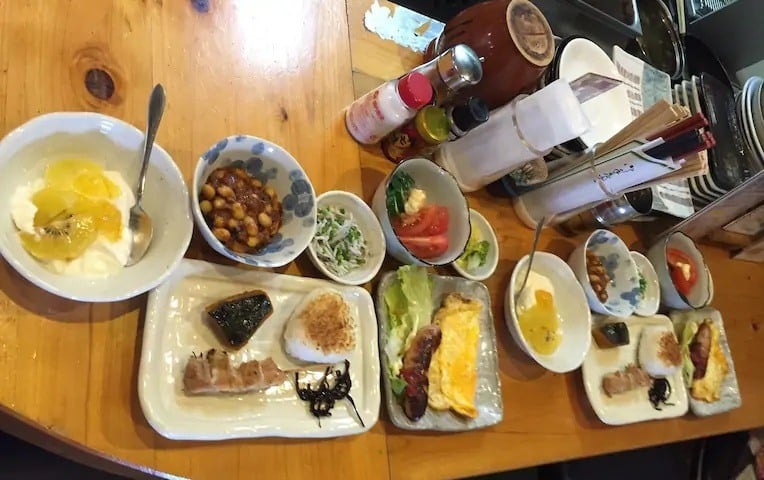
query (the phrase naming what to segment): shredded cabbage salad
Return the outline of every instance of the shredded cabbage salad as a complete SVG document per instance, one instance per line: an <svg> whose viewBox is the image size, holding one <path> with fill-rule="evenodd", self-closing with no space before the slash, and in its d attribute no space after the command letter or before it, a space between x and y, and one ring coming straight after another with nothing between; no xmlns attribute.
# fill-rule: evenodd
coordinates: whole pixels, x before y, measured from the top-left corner
<svg viewBox="0 0 764 480"><path fill-rule="evenodd" d="M314 249L319 259L336 275L344 275L365 264L368 254L367 243L361 231L353 218L352 214L343 207L333 206L319 208L317 214L317 226L316 233L312 241Z"/></svg>

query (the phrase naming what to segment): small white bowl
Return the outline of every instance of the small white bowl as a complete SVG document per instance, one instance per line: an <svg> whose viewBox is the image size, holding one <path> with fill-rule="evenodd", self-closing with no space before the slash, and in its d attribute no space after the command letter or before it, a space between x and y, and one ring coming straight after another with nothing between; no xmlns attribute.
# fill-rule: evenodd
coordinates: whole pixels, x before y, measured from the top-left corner
<svg viewBox="0 0 764 480"><path fill-rule="evenodd" d="M199 158L193 177L193 188L192 209L196 225L209 245L217 252L231 259L251 266L271 268L285 265L292 261L304 251L312 239L315 231L316 209L315 191L306 174L296 159L285 150L272 142L248 135L238 135L225 138L214 145ZM229 166L241 166L251 175L274 188L282 205L283 210L281 227L278 232L266 246L254 254L237 253L229 249L215 237L206 222L199 206L199 192L209 176L215 169Z"/></svg>
<svg viewBox="0 0 764 480"><path fill-rule="evenodd" d="M190 242L193 226L188 199L188 191L181 172L169 154L156 143L151 154L142 206L151 218L154 230L152 242L145 256L135 265L123 268L116 274L103 278L65 276L48 270L24 249L11 216L9 199L17 186L28 184L43 177L47 165L63 158L82 158L91 159L103 165L105 169L119 172L128 185L133 185L137 179L145 134L135 127L115 118L92 112L61 112L39 116L17 128L0 141L0 189L6 196L6 202L0 202L0 253L24 277L36 285L58 296L74 300L93 302L111 302L133 297L152 289L164 281L173 271L183 257Z"/></svg>
<svg viewBox="0 0 764 480"><path fill-rule="evenodd" d="M452 175L430 160L423 158L413 158L402 161L393 170L379 185L372 200L372 209L379 220L386 240L387 252L402 263L423 266L447 265L457 259L464 251L471 232L469 210L467 201ZM415 182L415 187L424 190L427 196L427 203L445 206L449 210L448 249L443 255L429 259L422 259L415 256L401 243L393 229L387 211L387 188L391 178L398 172L408 173Z"/></svg>
<svg viewBox="0 0 764 480"><path fill-rule="evenodd" d="M648 250L648 257L651 261L657 273L660 285L661 295L661 302L665 307L675 309L695 309L702 308L708 305L713 297L713 284L710 273L702 255L691 238L681 232L675 232L660 240ZM667 248L675 248L688 255L699 269L697 282L686 297L680 294L676 288L670 274L666 253Z"/></svg>
<svg viewBox="0 0 764 480"><path fill-rule="evenodd" d="M462 277L475 281L481 281L490 277L495 271L498 265L499 253L499 247L496 235L489 222L480 213L473 209L469 209L471 226L477 230L482 239L488 241L489 245L485 264L471 271L465 269L456 261L452 262L453 267Z"/></svg>
<svg viewBox="0 0 764 480"><path fill-rule="evenodd" d="M521 349L542 366L553 372L562 373L574 370L582 364L591 343L591 315L584 292L572 270L564 261L555 255L537 251L534 256L532 271L548 278L555 289L554 299L557 311L560 317L560 326L562 333L561 341L556 351L550 355L537 354L526 341L520 329L517 316L515 298L527 270L529 254L522 258L514 268L505 296L505 321L512 336Z"/></svg>
<svg viewBox="0 0 764 480"><path fill-rule="evenodd" d="M638 271L627 247L618 236L607 230L600 229L594 231L587 240L576 248L569 258L568 262L585 291L590 307L595 311L602 314L623 318L631 316L637 307L640 295L639 290ZM603 259L603 264L611 280L607 287L608 299L606 303L600 302L589 281L587 269L586 254L587 248Z"/></svg>
<svg viewBox="0 0 764 480"><path fill-rule="evenodd" d="M379 271L384 260L386 247L385 240L380 224L370 207L359 197L351 193L343 191L330 191L322 194L317 198L317 206L319 211L322 207L335 206L345 208L353 217L366 241L369 254L365 264L354 270L341 276L334 273L318 258L312 241L308 247L308 255L313 264L326 276L336 282L348 285L362 285L372 280Z"/></svg>
<svg viewBox="0 0 764 480"><path fill-rule="evenodd" d="M647 317L655 315L658 311L660 304L660 286L658 276L652 264L647 257L638 252L630 252L632 259L636 265L639 273L641 273L646 282L646 288L644 294L639 301L635 313L637 315Z"/></svg>

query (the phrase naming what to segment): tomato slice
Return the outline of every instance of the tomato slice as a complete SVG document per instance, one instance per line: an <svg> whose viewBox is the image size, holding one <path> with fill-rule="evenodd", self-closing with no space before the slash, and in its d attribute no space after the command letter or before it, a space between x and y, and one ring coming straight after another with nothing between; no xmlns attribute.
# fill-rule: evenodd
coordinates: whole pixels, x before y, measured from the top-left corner
<svg viewBox="0 0 764 480"><path fill-rule="evenodd" d="M689 295L691 290L694 283L690 283L684 276L684 274L680 268L674 267L670 267L670 274L673 282L678 292L682 294L685 298Z"/></svg>
<svg viewBox="0 0 764 480"><path fill-rule="evenodd" d="M675 266L680 262L689 264L693 265L692 259L688 255L682 251L678 249L674 248L666 248L667 263L671 266Z"/></svg>
<svg viewBox="0 0 764 480"><path fill-rule="evenodd" d="M440 235L413 237L400 237L400 240L407 249L415 256L421 259L428 259L440 256L448 250L449 243L446 234L438 234Z"/></svg>
<svg viewBox="0 0 764 480"><path fill-rule="evenodd" d="M667 260L672 280L678 291L685 297L689 295L692 288L696 283L698 278L698 270L693 260L683 251L673 248L667 248L666 252ZM689 266L689 275L685 276L685 271L683 265Z"/></svg>
<svg viewBox="0 0 764 480"><path fill-rule="evenodd" d="M399 237L412 237L434 235L445 233L448 229L449 217L449 213L446 207L435 205L429 205L422 208L416 215L412 216L402 215L393 219L392 224L394 230Z"/></svg>

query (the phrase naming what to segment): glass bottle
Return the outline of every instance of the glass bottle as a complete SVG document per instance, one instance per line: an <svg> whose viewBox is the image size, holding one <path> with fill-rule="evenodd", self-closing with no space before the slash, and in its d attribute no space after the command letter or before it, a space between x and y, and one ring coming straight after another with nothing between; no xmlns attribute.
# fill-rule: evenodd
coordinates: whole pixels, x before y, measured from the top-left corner
<svg viewBox="0 0 764 480"><path fill-rule="evenodd" d="M444 109L439 107L431 106L426 106L419 111L413 120L393 132L383 139L381 145L384 155L390 160L397 163L405 159L417 156L424 156L432 153L439 144L447 141L450 125Z"/></svg>

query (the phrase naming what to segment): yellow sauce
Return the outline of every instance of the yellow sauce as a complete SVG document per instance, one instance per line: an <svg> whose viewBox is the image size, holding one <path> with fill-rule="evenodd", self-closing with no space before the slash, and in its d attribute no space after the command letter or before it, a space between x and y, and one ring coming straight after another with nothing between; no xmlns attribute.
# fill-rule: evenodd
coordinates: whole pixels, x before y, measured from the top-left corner
<svg viewBox="0 0 764 480"><path fill-rule="evenodd" d="M558 314L555 307L553 295L549 292L542 290L535 290L535 297L536 303L529 308L520 310L518 316L518 322L523 336L533 350L542 355L548 355L554 353L558 347L561 341L561 334Z"/></svg>

